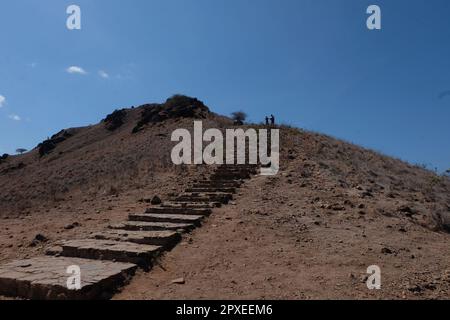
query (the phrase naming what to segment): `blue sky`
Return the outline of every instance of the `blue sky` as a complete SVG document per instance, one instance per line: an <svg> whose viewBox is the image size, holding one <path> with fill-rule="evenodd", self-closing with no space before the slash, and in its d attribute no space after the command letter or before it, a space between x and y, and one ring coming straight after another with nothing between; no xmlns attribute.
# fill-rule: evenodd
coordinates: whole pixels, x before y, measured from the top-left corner
<svg viewBox="0 0 450 320"><path fill-rule="evenodd" d="M450 4L447 0L416 1L312 0L74 0L7 0L0 4L0 152L13 153L17 147L31 148L44 139L63 128L96 123L115 108L160 101L177 92L199 97L216 112L226 114L242 109L255 121L261 121L266 114L274 113L279 121L332 135L414 163L427 164L442 171L450 168ZM72 4L80 5L82 12L82 31L69 31L66 27L66 8ZM366 26L366 9L371 4L380 5L382 12L382 31L369 31ZM82 68L86 74L67 72L70 66Z"/></svg>

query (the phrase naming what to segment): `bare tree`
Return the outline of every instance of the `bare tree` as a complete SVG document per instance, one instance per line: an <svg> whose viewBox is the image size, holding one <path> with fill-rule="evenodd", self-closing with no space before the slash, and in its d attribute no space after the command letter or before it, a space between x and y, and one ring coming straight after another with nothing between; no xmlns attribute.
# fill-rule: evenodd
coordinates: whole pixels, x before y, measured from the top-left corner
<svg viewBox="0 0 450 320"><path fill-rule="evenodd" d="M22 148L18 148L20 149L16 149L16 151L17 153L22 154L28 151L29 150Z"/></svg>

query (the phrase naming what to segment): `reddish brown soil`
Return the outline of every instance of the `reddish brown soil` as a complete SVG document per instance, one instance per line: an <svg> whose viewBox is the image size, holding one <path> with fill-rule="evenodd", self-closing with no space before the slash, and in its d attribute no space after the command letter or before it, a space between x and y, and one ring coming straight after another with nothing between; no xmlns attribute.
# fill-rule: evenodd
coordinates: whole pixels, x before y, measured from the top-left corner
<svg viewBox="0 0 450 320"><path fill-rule="evenodd" d="M307 188L278 188L286 183L286 177L272 178L257 177L248 183L234 205L218 210L208 221L204 227L185 237L183 243L165 256L152 272L139 274L115 299L356 299L450 298L449 271L450 255L446 254L449 236L443 233L433 232L410 221L394 217L387 217L373 212L372 206L377 207L377 202L369 203L366 215L359 214L357 209L349 209L339 212L317 209L317 204L311 204L311 199L319 196L325 201L336 201L327 191L313 191ZM374 264L379 265L382 271L382 291L371 291L367 289L365 279L367 266ZM187 282L183 285L172 284L171 280L184 277ZM382 254L382 248L389 248L393 254ZM356 203L360 203L359 197L350 197Z"/></svg>
<svg viewBox="0 0 450 320"><path fill-rule="evenodd" d="M281 141L282 153L280 174L274 177L255 177L244 186L233 203L214 212L203 227L184 237L183 242L172 251L165 254L150 273L140 272L115 299L333 299L358 298L369 299L450 298L450 254L447 249L450 237L444 230L450 211L450 183L448 178L440 177L431 172L329 137L283 127ZM81 129L78 134L59 145L53 153L39 160L36 150L26 155L12 158L0 166L0 170L24 162L25 168L0 174L0 262L39 255L56 240L85 237L104 228L110 223L124 220L128 212L142 212L147 205L138 200L158 194L163 198L181 191L195 178L208 172L209 168L176 168L168 161L171 147L170 132L175 128L191 128L193 119L173 120L150 126L135 135L130 134L139 114L138 108L129 111L125 125L114 132L108 132L101 124ZM364 283L368 265L379 265L382 272L382 291L369 291ZM224 119L210 114L205 126L225 127L231 124ZM50 241L30 247L36 234L44 234ZM186 284L170 284L173 279L185 277ZM66 231L65 226L77 222L81 225Z"/></svg>

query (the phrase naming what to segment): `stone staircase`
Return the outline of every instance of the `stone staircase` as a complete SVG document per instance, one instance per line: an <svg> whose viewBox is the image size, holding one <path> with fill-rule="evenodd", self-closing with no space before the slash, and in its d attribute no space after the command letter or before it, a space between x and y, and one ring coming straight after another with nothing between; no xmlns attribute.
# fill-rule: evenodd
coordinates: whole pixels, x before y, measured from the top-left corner
<svg viewBox="0 0 450 320"><path fill-rule="evenodd" d="M195 182L181 194L158 206L150 207L142 214L130 214L127 221L109 226L108 230L93 234L90 238L62 241L55 247L47 250L47 256L13 262L0 266L0 295L30 299L108 299L122 286L128 282L138 268L150 270L155 259L163 252L171 249L179 243L183 234L201 226L203 221L213 213L213 209L229 203L243 182L257 172L257 167L250 165L221 165L208 179ZM81 274L81 290L71 290L67 289L67 281L71 274L66 273L68 266L80 266Z"/></svg>

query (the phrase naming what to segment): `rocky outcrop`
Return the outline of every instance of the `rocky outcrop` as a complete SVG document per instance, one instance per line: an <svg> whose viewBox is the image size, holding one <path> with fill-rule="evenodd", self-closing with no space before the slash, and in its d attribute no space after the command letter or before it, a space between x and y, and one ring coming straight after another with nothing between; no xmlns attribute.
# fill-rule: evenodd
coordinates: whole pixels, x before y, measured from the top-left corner
<svg viewBox="0 0 450 320"><path fill-rule="evenodd" d="M66 140L74 135L74 132L73 132L69 130L62 130L56 134L51 137L50 139L46 140L38 145L40 158L48 154L57 147L57 145Z"/></svg>
<svg viewBox="0 0 450 320"><path fill-rule="evenodd" d="M0 164L1 164L6 161L6 159L10 156L7 154L2 154L4 155L0 156Z"/></svg>
<svg viewBox="0 0 450 320"><path fill-rule="evenodd" d="M143 110L141 114L141 118L133 129L133 133L136 133L140 131L148 124L162 122L169 119L180 118L184 118L205 119L210 111L208 107L204 105L204 103L197 99L181 95L175 95L162 104L154 104L144 105Z"/></svg>
<svg viewBox="0 0 450 320"><path fill-rule="evenodd" d="M122 110L116 110L111 114L106 117L103 121L105 124L106 129L110 131L114 131L119 128L125 123L125 119L127 115L127 113L125 109L120 109Z"/></svg>

